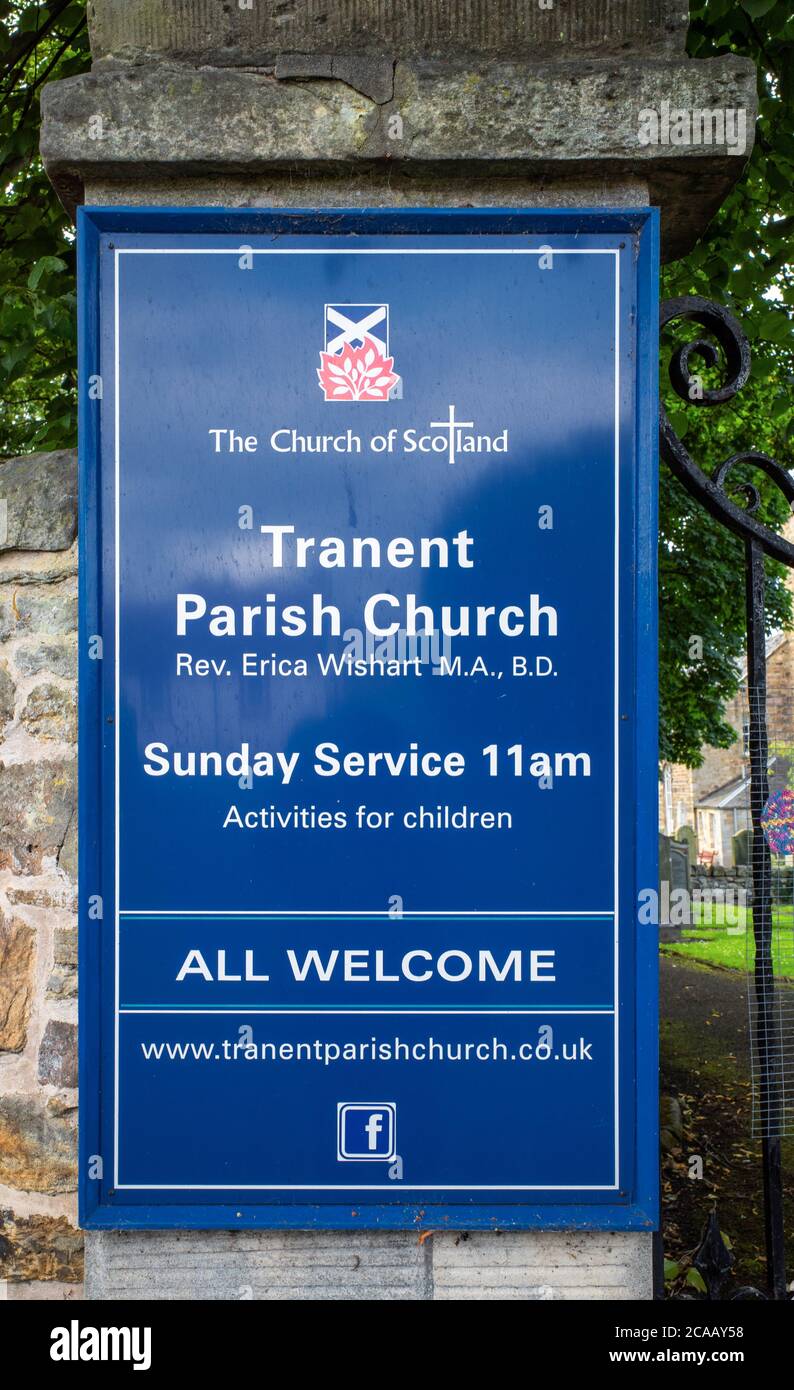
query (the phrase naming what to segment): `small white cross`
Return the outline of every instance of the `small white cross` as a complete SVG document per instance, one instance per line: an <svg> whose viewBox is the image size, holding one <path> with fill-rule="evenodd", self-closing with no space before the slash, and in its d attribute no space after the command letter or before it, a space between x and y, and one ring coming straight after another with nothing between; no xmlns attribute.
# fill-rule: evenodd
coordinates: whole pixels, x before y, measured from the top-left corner
<svg viewBox="0 0 794 1390"><path fill-rule="evenodd" d="M474 428L474 421L456 421L454 405L449 405L449 420L442 422L431 422L430 429L440 429L449 431L449 450L448 461L450 465L455 464L456 431L466 428Z"/></svg>

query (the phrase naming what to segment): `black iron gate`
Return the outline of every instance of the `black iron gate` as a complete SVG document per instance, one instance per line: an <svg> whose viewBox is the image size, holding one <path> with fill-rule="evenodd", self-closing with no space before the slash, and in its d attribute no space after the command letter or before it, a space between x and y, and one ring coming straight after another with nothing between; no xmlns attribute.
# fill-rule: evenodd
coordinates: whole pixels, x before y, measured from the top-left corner
<svg viewBox="0 0 794 1390"><path fill-rule="evenodd" d="M794 546L756 518L761 496L751 483L730 478L734 467L745 463L763 471L794 506L794 478L766 454L753 451L733 455L707 475L693 460L660 407L660 446L662 456L685 489L716 519L744 541L746 601L753 926L755 952L751 993L753 1048L758 1080L758 1128L761 1133L766 1251L769 1297L776 1300L787 1299L781 1146L786 1117L785 1058L772 955L773 933L771 857L761 818L769 797L765 623L765 554L794 569ZM669 369L674 392L686 403L701 407L719 405L733 398L750 376L750 347L738 323L722 306L694 296L667 300L661 305L661 327L675 320L691 320L710 334L684 343L674 350ZM719 1297L729 1264L714 1215L710 1217L695 1263L712 1297ZM708 367L722 366L727 378L719 388L692 387L695 375L690 362L695 356ZM755 1289L739 1289L734 1297L765 1297ZM742 496L745 506L733 499Z"/></svg>

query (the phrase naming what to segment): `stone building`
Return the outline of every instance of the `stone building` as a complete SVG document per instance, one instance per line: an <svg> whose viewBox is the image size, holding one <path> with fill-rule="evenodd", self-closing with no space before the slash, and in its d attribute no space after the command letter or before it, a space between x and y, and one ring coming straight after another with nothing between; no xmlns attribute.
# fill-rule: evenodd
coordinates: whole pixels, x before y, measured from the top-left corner
<svg viewBox="0 0 794 1390"><path fill-rule="evenodd" d="M328 0L297 5L167 0L94 0L88 7L94 65L90 73L47 86L43 93L42 156L57 193L71 212L77 203L280 207L367 206L661 207L663 259L682 256L700 236L741 170L753 138L757 80L752 62L731 56L692 62L685 54L687 14L680 0L564 0L549 6L505 0ZM82 1238L75 1226L76 951L75 779L76 555L73 455L0 463L0 497L7 500L8 528L0 547L0 1268L9 1297L75 1296L82 1277ZM653 1287L650 1233L485 1232L463 1243L447 1232L419 1243L415 1232L188 1232L104 1232L88 1236L87 1289L91 1297L425 1298L648 1298ZM714 141L674 145L640 138L639 114L665 105L689 111L739 110L747 116L747 150ZM678 770L672 805L695 803Z"/></svg>
<svg viewBox="0 0 794 1390"><path fill-rule="evenodd" d="M740 689L725 709L725 720L737 733L729 748L703 747L701 765L695 768L664 762L660 768L659 801L659 829L663 834L680 838L693 835L699 864L731 868L746 861L745 837L740 833L749 829L749 753L748 748L749 702L744 664ZM777 631L769 635L766 642L770 791L789 784L791 755L794 750L794 632ZM787 522L784 533L790 541L794 536L794 520ZM794 593L794 574L788 573L788 586Z"/></svg>

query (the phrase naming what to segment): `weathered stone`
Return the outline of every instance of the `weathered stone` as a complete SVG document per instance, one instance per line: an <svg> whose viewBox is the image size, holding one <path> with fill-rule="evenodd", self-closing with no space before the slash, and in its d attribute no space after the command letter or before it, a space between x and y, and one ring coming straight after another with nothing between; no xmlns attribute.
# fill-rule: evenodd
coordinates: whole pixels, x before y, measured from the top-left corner
<svg viewBox="0 0 794 1390"><path fill-rule="evenodd" d="M61 1102L54 1097L44 1102L41 1098L22 1095L0 1095L0 1184L19 1190L55 1194L70 1192L76 1188L76 1107Z"/></svg>
<svg viewBox="0 0 794 1390"><path fill-rule="evenodd" d="M48 637L74 632L77 627L77 595L73 580L59 585L22 587L15 591L12 601L12 612L16 622L16 634L41 633Z"/></svg>
<svg viewBox="0 0 794 1390"><path fill-rule="evenodd" d="M340 57L334 54L300 54L290 53L278 57L275 63L274 74L277 80L300 78L335 78L377 103L381 104L391 100L394 90L394 59L364 56L358 57Z"/></svg>
<svg viewBox="0 0 794 1390"><path fill-rule="evenodd" d="M379 105L338 80L278 81L263 73L217 68L109 67L47 85L42 92L43 127L40 147L50 177L67 207L81 198L85 181L147 182L163 176L178 180L209 175L255 176L279 171L292 190L296 176L334 170L348 177L362 169L377 170L390 181L396 172L449 174L467 185L472 202L471 181L501 175L544 180L546 203L554 181L574 177L647 179L650 201L662 208L663 251L667 259L683 254L703 230L740 172L753 140L756 70L751 60L729 55L695 62L600 58L541 63L499 62L456 69L438 64L396 64L393 102ZM745 110L747 148L740 153L726 144L697 143L682 146L640 144L641 110L660 110L663 102L686 110L717 109ZM86 131L99 112L103 119L103 139L87 140ZM402 137L394 138L393 117L402 120Z"/></svg>
<svg viewBox="0 0 794 1390"><path fill-rule="evenodd" d="M74 541L77 528L77 450L68 449L49 453L34 454L0 463L0 497L7 502L7 526L5 538L0 537L0 550L21 550L48 551L68 549Z"/></svg>
<svg viewBox="0 0 794 1390"><path fill-rule="evenodd" d="M58 857L58 866L75 885L77 883L78 871L78 839L77 816L73 811Z"/></svg>
<svg viewBox="0 0 794 1390"><path fill-rule="evenodd" d="M52 997L63 999L76 998L78 986L77 965L77 931L73 928L57 928L54 934L54 965L47 983L47 993Z"/></svg>
<svg viewBox="0 0 794 1390"><path fill-rule="evenodd" d="M35 933L30 925L18 919L0 919L0 1052L23 1052L26 1042L27 1027L34 990Z"/></svg>
<svg viewBox="0 0 794 1390"><path fill-rule="evenodd" d="M65 688L51 683L46 683L36 687L30 692L20 718L22 724L33 737L64 742L75 742L77 726L76 693L73 686Z"/></svg>
<svg viewBox="0 0 794 1390"><path fill-rule="evenodd" d="M40 1279L24 1280L16 1281L7 1281L5 1287L6 1298L8 1302L47 1302L65 1302L74 1303L83 1301L83 1282L70 1282L60 1279L44 1280Z"/></svg>
<svg viewBox="0 0 794 1390"><path fill-rule="evenodd" d="M40 1046L38 1064L38 1079L41 1084L50 1084L63 1088L75 1088L78 1083L77 1050L77 1027L73 1024L58 1020L49 1020Z"/></svg>
<svg viewBox="0 0 794 1390"><path fill-rule="evenodd" d="M682 1146L681 1141L674 1135L672 1131L663 1127L660 1130L659 1140L661 1149L666 1153L673 1155L677 1155L681 1152Z"/></svg>
<svg viewBox="0 0 794 1390"><path fill-rule="evenodd" d="M469 180L457 178L452 168L442 173L431 169L381 168L364 164L343 174L325 169L299 179L276 173L251 176L230 175L172 179L165 175L143 182L102 179L86 184L86 201L94 205L207 207L280 209L369 208L380 206L413 210L418 206L433 208L548 208L552 189L556 207L581 209L596 206L631 209L646 206L649 201L648 181L641 177L611 178L598 171L590 178L580 175L554 180L553 186L543 176L513 175L496 172Z"/></svg>
<svg viewBox="0 0 794 1390"><path fill-rule="evenodd" d="M24 764L0 764L0 867L27 874L40 872L44 856L59 854L73 814L76 788L76 768L74 762L56 759Z"/></svg>
<svg viewBox="0 0 794 1390"><path fill-rule="evenodd" d="M15 703L15 686L7 662L0 660L0 729L14 717Z"/></svg>
<svg viewBox="0 0 794 1390"><path fill-rule="evenodd" d="M544 50L589 49L683 51L687 22L686 6L678 0L590 0L547 7L521 0L435 0L303 0L297 4L276 0L260 0L248 7L209 0L191 0L190 4L156 3L146 0L94 0L88 9L92 51L95 58L138 59L149 54L216 65L263 65L279 54L349 53L395 56L419 54L447 57L464 54L499 54L525 58Z"/></svg>
<svg viewBox="0 0 794 1390"><path fill-rule="evenodd" d="M12 884L6 886L5 893L9 903L42 908L59 908L74 909L75 895L71 888L59 884L55 890L37 885L32 887L22 887Z"/></svg>
<svg viewBox="0 0 794 1390"><path fill-rule="evenodd" d="M78 574L78 549L76 541L70 548L60 551L0 551L0 586L51 585ZM13 591L8 586L2 591L7 594Z"/></svg>
<svg viewBox="0 0 794 1390"><path fill-rule="evenodd" d="M672 1153L680 1152L684 1135L684 1123L681 1105L677 1097L663 1094L660 1098L660 1141L661 1147L665 1152Z"/></svg>
<svg viewBox="0 0 794 1390"><path fill-rule="evenodd" d="M77 646L75 641L68 638L58 640L45 640L28 645L17 650L14 657L16 668L21 675L28 676L37 674L43 671L65 678L73 679L77 673Z"/></svg>
<svg viewBox="0 0 794 1390"><path fill-rule="evenodd" d="M41 1215L19 1216L9 1209L0 1210L0 1279L14 1283L32 1280L59 1281L70 1283L80 1282L83 1275L83 1237L64 1216L56 1217Z"/></svg>
<svg viewBox="0 0 794 1390"><path fill-rule="evenodd" d="M673 1135L679 1139L683 1139L684 1129L683 1115L680 1102L676 1096L664 1094L660 1098L660 1122L663 1127L669 1129Z"/></svg>

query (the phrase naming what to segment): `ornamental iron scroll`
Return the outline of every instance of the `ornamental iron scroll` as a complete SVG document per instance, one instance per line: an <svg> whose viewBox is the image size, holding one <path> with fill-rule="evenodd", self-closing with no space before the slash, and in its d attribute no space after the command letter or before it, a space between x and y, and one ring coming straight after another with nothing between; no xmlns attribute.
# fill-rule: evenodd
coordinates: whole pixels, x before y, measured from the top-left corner
<svg viewBox="0 0 794 1390"><path fill-rule="evenodd" d="M750 1007L753 1073L758 1090L753 1104L762 1141L765 1236L769 1296L776 1300L787 1299L781 1148L787 1104L782 1010L774 978L772 952L773 930L771 857L761 818L769 796L766 667L765 554L794 569L794 546L756 517L761 498L757 487L746 479L732 480L733 470L740 464L761 470L794 506L794 478L772 458L756 450L735 454L716 467L710 476L695 463L660 405L660 453L677 479L710 515L744 541L747 648L747 681L749 701L750 815L751 823L754 957ZM722 307L695 295L667 300L660 307L660 327L679 319L694 322L710 335L685 342L674 349L668 371L675 393L686 403L701 407L720 405L733 398L749 379L751 358L748 341L737 321ZM699 1254L713 1277L705 1282L716 1298L728 1271L720 1267L716 1217L707 1224ZM726 378L720 387L695 389L692 359L698 357L708 368L722 367ZM753 1297L753 1291L745 1288L740 1297Z"/></svg>
<svg viewBox="0 0 794 1390"><path fill-rule="evenodd" d="M747 507L741 507L724 487L733 468L742 463L761 469L780 488L790 505L794 507L794 478L767 454L753 451L733 455L708 475L696 464L675 432L664 408L660 404L660 447L662 456L680 482L710 513L743 540L755 543L767 554L788 566L794 567L794 545L758 520L754 515L760 500L758 489L744 481L735 487L747 500ZM660 309L660 328L677 319L690 320L707 329L722 350L728 380L719 388L703 388L693 396L692 384L695 374L690 365L692 357L697 356L709 367L719 366L720 354L712 339L698 338L681 344L674 351L668 369L675 393L685 402L699 407L719 405L733 398L746 383L750 375L751 355L748 341L737 321L721 306L697 296L686 296L664 301Z"/></svg>

